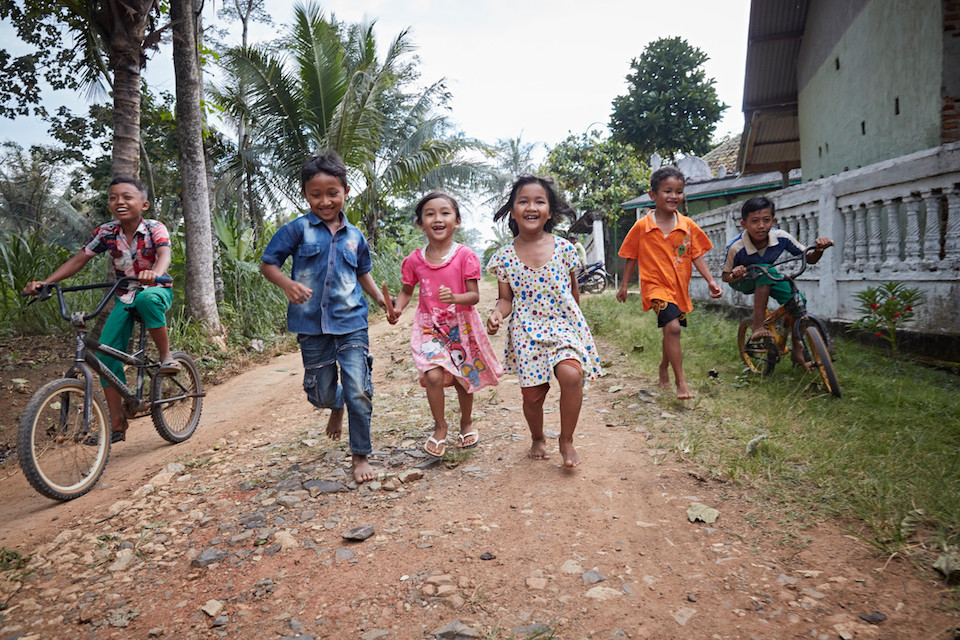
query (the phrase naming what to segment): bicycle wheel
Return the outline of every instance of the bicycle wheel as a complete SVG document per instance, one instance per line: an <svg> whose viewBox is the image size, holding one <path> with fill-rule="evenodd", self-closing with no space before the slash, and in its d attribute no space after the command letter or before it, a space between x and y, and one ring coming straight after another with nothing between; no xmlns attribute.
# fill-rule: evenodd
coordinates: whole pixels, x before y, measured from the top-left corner
<svg viewBox="0 0 960 640"><path fill-rule="evenodd" d="M806 324L802 334L805 348L809 355L813 364L819 371L828 391L835 397L841 397L841 390L826 343L818 327L812 324Z"/></svg>
<svg viewBox="0 0 960 640"><path fill-rule="evenodd" d="M598 273L592 273L584 280L583 289L586 293L595 294L600 294L606 289L606 280L602 274Z"/></svg>
<svg viewBox="0 0 960 640"><path fill-rule="evenodd" d="M153 423L160 436L171 443L181 443L192 436L199 422L202 406L203 389L199 372L191 356L183 352L173 352L173 357L180 365L181 369L178 373L171 375L158 373L153 376L151 390L151 411Z"/></svg>
<svg viewBox="0 0 960 640"><path fill-rule="evenodd" d="M28 403L20 420L17 444L19 463L29 483L40 493L52 499L64 501L82 496L93 488L104 471L110 452L110 424L105 403L98 393L94 392L91 397L91 417L88 429L84 424L84 403L86 392L84 381L75 379L58 379L47 384L36 392ZM88 437L96 444L83 444Z"/></svg>
<svg viewBox="0 0 960 640"><path fill-rule="evenodd" d="M768 375L773 372L775 366L779 359L780 351L775 341L769 337L751 340L752 330L752 322L744 319L738 330L738 347L741 358L749 369L755 373L762 375Z"/></svg>

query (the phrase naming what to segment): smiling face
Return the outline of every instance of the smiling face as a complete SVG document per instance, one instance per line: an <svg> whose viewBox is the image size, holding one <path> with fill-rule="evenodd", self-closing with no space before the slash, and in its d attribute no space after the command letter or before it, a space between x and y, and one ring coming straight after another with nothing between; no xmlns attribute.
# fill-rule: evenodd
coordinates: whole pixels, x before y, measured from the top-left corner
<svg viewBox="0 0 960 640"><path fill-rule="evenodd" d="M776 221L771 209L766 208L759 210L750 212L747 216L741 220L741 225L745 231L749 236L754 247L761 248L767 246L769 239L769 231L776 225Z"/></svg>
<svg viewBox="0 0 960 640"><path fill-rule="evenodd" d="M450 200L445 197L436 197L424 203L419 214L418 224L425 234L429 243L444 245L452 238L455 231L460 225L459 215Z"/></svg>
<svg viewBox="0 0 960 640"><path fill-rule="evenodd" d="M108 206L111 214L125 226L129 224L138 224L143 214L149 207L149 202L137 187L130 183L117 183L108 188Z"/></svg>
<svg viewBox="0 0 960 640"><path fill-rule="evenodd" d="M518 191L511 210L511 217L516 223L520 233L532 234L541 232L552 216L550 209L547 191L541 184L534 182L525 185Z"/></svg>
<svg viewBox="0 0 960 640"><path fill-rule="evenodd" d="M315 174L305 182L303 190L311 211L328 224L339 222L339 215L343 208L345 198L349 191L349 187L345 187L340 178L326 173L321 172Z"/></svg>
<svg viewBox="0 0 960 640"><path fill-rule="evenodd" d="M656 209L661 212L672 214L676 213L683 201L684 185L684 181L672 176L667 176L661 180L657 186L657 190L648 192L649 197L654 201Z"/></svg>

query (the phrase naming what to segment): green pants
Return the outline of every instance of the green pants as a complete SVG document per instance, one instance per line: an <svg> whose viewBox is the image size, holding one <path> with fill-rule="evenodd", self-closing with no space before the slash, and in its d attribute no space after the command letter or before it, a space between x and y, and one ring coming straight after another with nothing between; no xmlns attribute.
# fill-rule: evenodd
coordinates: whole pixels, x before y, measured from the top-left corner
<svg viewBox="0 0 960 640"><path fill-rule="evenodd" d="M732 288L740 292L747 294L753 294L757 286L770 285L771 289L771 296L781 305L785 304L792 299L792 294L790 284L785 280L774 280L762 274L755 278L746 277L729 283ZM764 263L758 266L766 267L768 272L775 276L779 276L779 272Z"/></svg>
<svg viewBox="0 0 960 640"><path fill-rule="evenodd" d="M115 296L115 306L102 327L100 341L104 344L122 351L127 350L135 322L134 314L127 309L136 309L148 330L166 326L165 314L172 304L172 288L153 286L140 291L129 305ZM105 366L123 382L126 383L123 363L115 358L98 352L97 356ZM104 387L108 386L106 381L101 377L101 382Z"/></svg>

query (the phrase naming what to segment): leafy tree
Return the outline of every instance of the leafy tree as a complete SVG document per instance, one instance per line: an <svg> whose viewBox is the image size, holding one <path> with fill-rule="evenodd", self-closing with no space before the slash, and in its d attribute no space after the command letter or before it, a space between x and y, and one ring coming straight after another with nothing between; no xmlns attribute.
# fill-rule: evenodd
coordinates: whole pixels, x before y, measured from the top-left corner
<svg viewBox="0 0 960 640"><path fill-rule="evenodd" d="M618 217L621 203L643 191L649 177L649 169L639 160L635 151L630 146L602 136L596 131L577 135L571 135L550 150L544 164L545 171L555 178L564 198L580 215L593 211L602 211L607 221L612 223Z"/></svg>
<svg viewBox="0 0 960 640"><path fill-rule="evenodd" d="M728 106L719 101L713 79L707 79L701 65L709 58L706 54L679 37L659 39L649 43L640 57L631 62L632 72L626 76L630 86L628 93L614 99L610 128L618 142L631 144L644 158L656 151L674 161L677 153L701 155L710 150L713 131L723 112Z"/></svg>
<svg viewBox="0 0 960 640"><path fill-rule="evenodd" d="M243 83L250 91L246 104L221 89L222 106L234 119L246 118L258 158L250 163L264 168L259 186L263 193L279 192L293 202L299 202L299 169L306 156L328 149L338 152L351 171L351 220L362 221L374 245L391 200L426 186L461 181L472 172L470 164L460 160L460 151L479 145L462 137L450 135L447 120L436 111L449 98L442 80L419 92L406 92L403 84L411 79L412 64L405 62L412 48L406 31L400 33L387 48L382 60L377 58L377 43L372 23L348 25L325 19L317 4L297 6L294 23L279 43L235 49L225 57L230 76L226 84Z"/></svg>
<svg viewBox="0 0 960 640"><path fill-rule="evenodd" d="M480 208L494 210L499 208L513 183L519 175L535 173L536 169L533 154L537 147L536 143L522 142L522 134L515 138L499 139L492 149L492 160L486 178L480 186L480 191L485 198L481 203Z"/></svg>

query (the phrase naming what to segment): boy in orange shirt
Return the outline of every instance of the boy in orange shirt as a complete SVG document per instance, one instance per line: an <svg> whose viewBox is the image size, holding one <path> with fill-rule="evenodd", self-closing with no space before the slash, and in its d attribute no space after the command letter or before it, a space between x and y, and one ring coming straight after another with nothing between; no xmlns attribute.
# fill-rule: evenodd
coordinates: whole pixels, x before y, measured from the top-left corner
<svg viewBox="0 0 960 640"><path fill-rule="evenodd" d="M685 177L676 167L662 167L651 176L651 189L648 194L655 204L655 209L642 219L636 222L624 239L618 255L626 259L620 287L616 295L618 302L626 301L629 280L638 264L643 312L653 308L658 313L658 325L663 331L663 356L659 366L659 383L663 388L670 384L669 370L673 369L678 399L693 398L682 370L681 327L686 327L685 314L693 309L689 293L689 284L694 266L708 284L711 297L718 298L723 292L711 274L703 256L713 245L704 233L690 218L677 212L683 200Z"/></svg>

